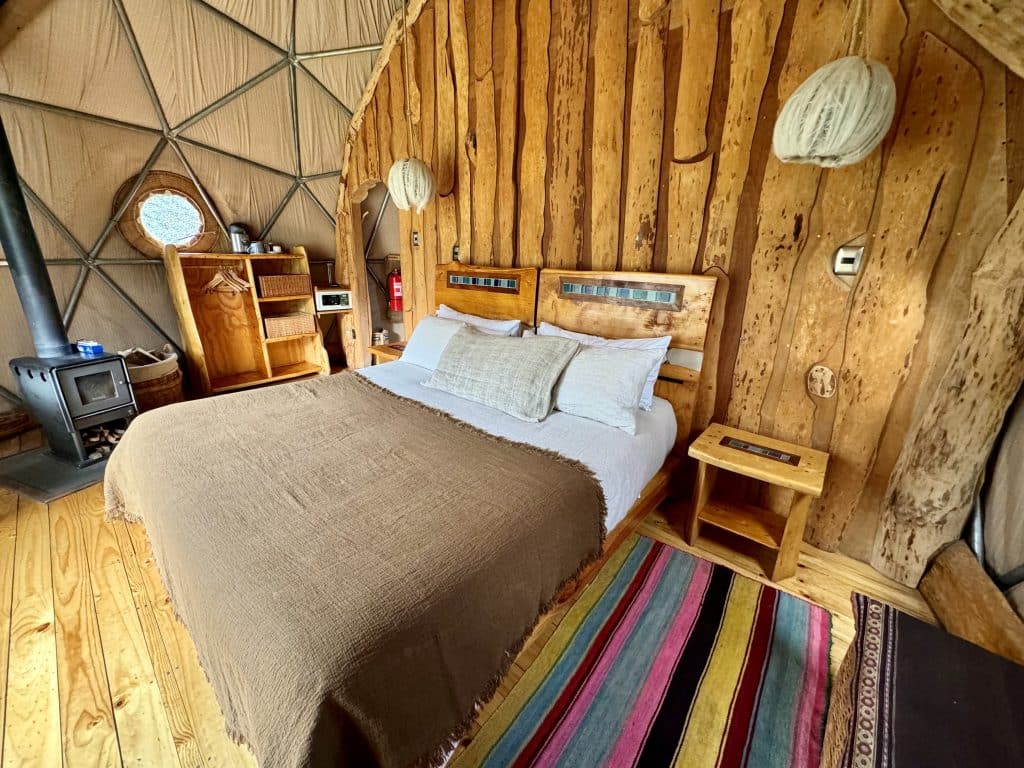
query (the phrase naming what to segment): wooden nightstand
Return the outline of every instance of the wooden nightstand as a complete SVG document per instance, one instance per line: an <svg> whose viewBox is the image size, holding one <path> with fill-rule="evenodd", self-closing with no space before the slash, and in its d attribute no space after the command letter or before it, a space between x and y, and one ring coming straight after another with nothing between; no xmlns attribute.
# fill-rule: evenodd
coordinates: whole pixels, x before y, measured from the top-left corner
<svg viewBox="0 0 1024 768"><path fill-rule="evenodd" d="M372 361L374 365L399 360L405 348L405 343L398 342L393 344L379 345L369 347L369 351L372 356Z"/></svg>
<svg viewBox="0 0 1024 768"><path fill-rule="evenodd" d="M688 454L699 461L691 511L686 528L686 540L691 545L696 542L702 522L721 528L778 552L769 578L778 581L795 575L810 500L821 495L829 457L827 453L718 424L712 424L690 445ZM787 517L757 506L711 499L717 473L721 469L795 491L796 495Z"/></svg>

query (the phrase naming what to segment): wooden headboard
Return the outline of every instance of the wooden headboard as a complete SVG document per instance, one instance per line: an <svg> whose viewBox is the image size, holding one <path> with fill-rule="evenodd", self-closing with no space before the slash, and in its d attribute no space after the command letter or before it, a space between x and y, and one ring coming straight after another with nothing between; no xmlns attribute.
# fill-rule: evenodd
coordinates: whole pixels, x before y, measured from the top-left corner
<svg viewBox="0 0 1024 768"><path fill-rule="evenodd" d="M535 313L538 283L538 270L534 268L508 268L473 266L453 262L437 265L435 272L435 307L443 303L455 310L495 319L516 319L530 326L535 325Z"/></svg>
<svg viewBox="0 0 1024 768"><path fill-rule="evenodd" d="M668 361L662 365L655 393L673 404L677 421L677 443L689 442L706 339L717 278L708 276L650 273L581 271L542 269L540 273L536 318L537 324L547 322L568 330L613 338L672 336Z"/></svg>

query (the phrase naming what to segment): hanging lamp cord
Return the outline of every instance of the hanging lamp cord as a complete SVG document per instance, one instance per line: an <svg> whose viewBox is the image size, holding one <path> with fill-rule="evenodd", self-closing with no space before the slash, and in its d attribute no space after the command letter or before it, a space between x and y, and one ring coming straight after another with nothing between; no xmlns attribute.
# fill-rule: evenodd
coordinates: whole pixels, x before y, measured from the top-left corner
<svg viewBox="0 0 1024 768"><path fill-rule="evenodd" d="M864 58L870 58L867 17L868 13L865 0L854 0L854 15L850 41L847 52L848 56L858 55Z"/></svg>
<svg viewBox="0 0 1024 768"><path fill-rule="evenodd" d="M403 65L405 85L404 90L404 104L408 143L411 158L416 156L416 151L412 126L412 116L409 95L411 84L408 41L409 16L408 11L408 0L404 0L403 5L403 23L402 32L403 54Z"/></svg>

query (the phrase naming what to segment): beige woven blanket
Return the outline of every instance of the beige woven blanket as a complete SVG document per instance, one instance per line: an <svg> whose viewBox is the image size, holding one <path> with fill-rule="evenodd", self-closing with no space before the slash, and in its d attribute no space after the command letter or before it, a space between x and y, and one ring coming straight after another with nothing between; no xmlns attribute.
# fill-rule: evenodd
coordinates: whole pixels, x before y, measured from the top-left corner
<svg viewBox="0 0 1024 768"><path fill-rule="evenodd" d="M263 768L428 764L438 759L448 740L470 723L475 703L489 696L524 638L563 583L600 552L605 504L599 484L583 466L544 451L497 438L381 389L352 373L168 406L137 418L112 456L106 474L107 514L145 523L165 585L194 642L233 735L249 744Z"/></svg>

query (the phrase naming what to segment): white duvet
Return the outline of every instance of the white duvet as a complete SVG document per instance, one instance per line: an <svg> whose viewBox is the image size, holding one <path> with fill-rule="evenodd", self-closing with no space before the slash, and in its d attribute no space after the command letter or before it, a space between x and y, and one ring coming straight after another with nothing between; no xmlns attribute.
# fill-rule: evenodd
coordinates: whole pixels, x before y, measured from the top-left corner
<svg viewBox="0 0 1024 768"><path fill-rule="evenodd" d="M487 406L421 385L430 375L430 370L405 362L397 361L359 370L359 374L396 394L419 401L495 435L556 452L563 456L580 461L594 473L603 489L607 508L606 527L609 531L625 517L647 483L660 468L675 442L676 424L671 404L655 397L651 411L639 411L637 418L637 433L632 437L621 430L590 420L556 411L539 423L525 422Z"/></svg>

